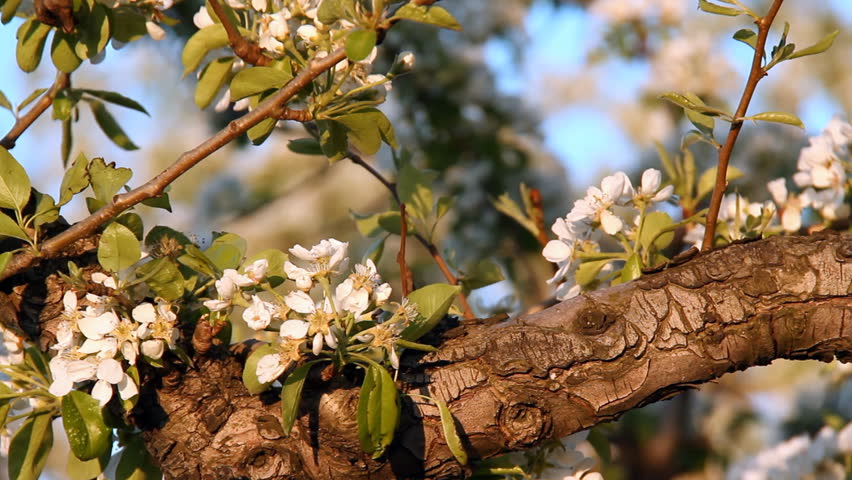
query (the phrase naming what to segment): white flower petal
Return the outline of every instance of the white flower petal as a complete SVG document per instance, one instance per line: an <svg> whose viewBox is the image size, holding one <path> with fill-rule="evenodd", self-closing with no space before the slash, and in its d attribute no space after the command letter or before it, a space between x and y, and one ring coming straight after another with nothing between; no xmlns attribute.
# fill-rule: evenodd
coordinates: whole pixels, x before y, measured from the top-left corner
<svg viewBox="0 0 852 480"><path fill-rule="evenodd" d="M294 339L303 339L307 334L309 327L309 323L301 320L288 320L283 322L280 328L279 335L282 337Z"/></svg>
<svg viewBox="0 0 852 480"><path fill-rule="evenodd" d="M270 354L264 356L258 361L255 374L261 383L270 383L279 377L283 373L286 368L286 365L282 364L280 354Z"/></svg>
<svg viewBox="0 0 852 480"><path fill-rule="evenodd" d="M623 226L623 223L621 219L608 210L606 210L601 213L601 224L603 229L606 233L610 235L614 235L620 231Z"/></svg>
<svg viewBox="0 0 852 480"><path fill-rule="evenodd" d="M294 291L285 296L285 304L293 310L299 313L306 314L314 312L316 308L313 299L306 293L302 291Z"/></svg>
<svg viewBox="0 0 852 480"><path fill-rule="evenodd" d="M124 373L121 364L114 359L105 359L98 364L97 374L97 378L108 382L111 384L116 384L121 380Z"/></svg>
<svg viewBox="0 0 852 480"><path fill-rule="evenodd" d="M93 388L91 393L92 397L98 400L101 407L105 406L109 401L112 397L113 393L112 384L106 381L102 380L98 380Z"/></svg>
<svg viewBox="0 0 852 480"><path fill-rule="evenodd" d="M312 351L315 356L317 356L321 353L323 345L323 337L321 333L315 333L312 343Z"/></svg>
<svg viewBox="0 0 852 480"><path fill-rule="evenodd" d="M552 240L547 243L541 254L550 262L556 263L570 259L573 254L573 247L560 240Z"/></svg>
<svg viewBox="0 0 852 480"><path fill-rule="evenodd" d="M124 374L122 378L117 385L119 393L120 398L124 400L130 399L138 394L138 387L133 379L128 374Z"/></svg>

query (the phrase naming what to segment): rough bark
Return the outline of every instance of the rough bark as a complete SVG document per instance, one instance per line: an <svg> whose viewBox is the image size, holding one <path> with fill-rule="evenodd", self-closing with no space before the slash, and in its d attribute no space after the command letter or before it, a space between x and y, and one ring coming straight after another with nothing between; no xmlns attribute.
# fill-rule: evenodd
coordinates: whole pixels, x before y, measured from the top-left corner
<svg viewBox="0 0 852 480"><path fill-rule="evenodd" d="M626 284L577 297L530 316L496 324L462 324L445 333L438 352L417 358L410 353L400 376L401 389L442 399L450 405L471 458L488 458L504 452L532 447L547 439L558 438L614 418L631 409L666 398L733 371L770 363L776 358L852 361L852 321L845 320L852 310L852 235L824 233L806 237L775 237L703 253L687 262ZM326 384L318 377L309 379L301 407L302 414L288 438L279 425L280 409L275 392L250 397L240 382L242 352L214 351L214 355L198 359L195 369L171 371L166 378L148 384L132 417L143 430L148 447L169 478L317 479L322 478L459 478L469 471L454 461L442 437L436 408L423 401L403 400L403 417L395 440L386 457L373 461L359 449L354 416L359 379L343 375Z"/></svg>

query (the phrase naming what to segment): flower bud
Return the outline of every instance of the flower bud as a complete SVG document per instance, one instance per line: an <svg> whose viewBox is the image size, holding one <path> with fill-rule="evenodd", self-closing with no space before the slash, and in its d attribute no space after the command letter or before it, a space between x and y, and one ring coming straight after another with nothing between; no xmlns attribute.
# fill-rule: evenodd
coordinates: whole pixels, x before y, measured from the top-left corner
<svg viewBox="0 0 852 480"><path fill-rule="evenodd" d="M403 51L396 58L393 65L388 73L389 77L397 76L406 74L412 71L415 65L415 55L409 51Z"/></svg>

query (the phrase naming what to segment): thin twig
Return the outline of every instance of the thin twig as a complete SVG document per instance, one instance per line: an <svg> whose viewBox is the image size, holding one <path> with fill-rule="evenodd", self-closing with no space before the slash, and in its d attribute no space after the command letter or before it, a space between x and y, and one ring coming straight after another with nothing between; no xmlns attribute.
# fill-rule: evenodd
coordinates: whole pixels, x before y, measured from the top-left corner
<svg viewBox="0 0 852 480"><path fill-rule="evenodd" d="M113 198L111 202L61 233L40 244L39 257L49 258L57 255L64 248L77 240L93 234L98 227L123 211L145 200L160 195L166 187L195 165L269 116L304 88L315 78L338 63L347 56L342 48L332 52L329 56L313 60L283 88L263 102L258 107L238 119L231 121L227 126L193 149L185 152L171 165L143 185ZM0 275L1 281L29 267L37 257L35 253L28 250L13 257Z"/></svg>
<svg viewBox="0 0 852 480"><path fill-rule="evenodd" d="M210 0L209 3L215 14L219 19L227 34L230 46L236 55L246 62L253 65L268 65L272 63L273 59L265 55L260 47L257 43L249 41L240 34L238 29L227 15L224 8L219 0Z"/></svg>
<svg viewBox="0 0 852 480"><path fill-rule="evenodd" d="M35 102L27 113L19 117L8 133L0 141L0 145L8 150L14 148L17 140L32 124L38 118L50 107L57 94L62 90L68 87L70 83L70 75L63 72L59 72L52 86Z"/></svg>
<svg viewBox="0 0 852 480"><path fill-rule="evenodd" d="M451 285L458 285L460 280L452 273L435 245L418 233L414 232L414 236L429 253L441 271L444 276ZM349 151L346 156L353 162L363 167L373 176L383 184L390 192L396 201L401 204L399 196L395 184L390 182L379 172L365 161L358 155L353 152ZM474 319L475 316L464 294L460 292L459 300L462 305L465 319Z"/></svg>
<svg viewBox="0 0 852 480"><path fill-rule="evenodd" d="M303 123L312 121L314 118L313 114L307 110L293 109L283 106L271 113L271 116L280 120L294 120Z"/></svg>
<svg viewBox="0 0 852 480"><path fill-rule="evenodd" d="M701 250L706 251L712 248L722 199L727 186L726 174L730 158L735 144L744 122L742 119L746 116L747 110L758 83L767 73L762 64L765 47L770 28L784 0L775 0L765 16L755 21L758 31L750 73L724 145L719 151L718 164L716 182L711 199L710 205L706 220L705 233Z"/></svg>
<svg viewBox="0 0 852 480"><path fill-rule="evenodd" d="M536 236L537 240L542 247L546 246L549 240L547 234L544 220L544 216L541 193L539 189L535 188L529 188L529 199L532 206L533 212L532 211L533 216L532 220L534 221L537 231L537 235Z"/></svg>
<svg viewBox="0 0 852 480"><path fill-rule="evenodd" d="M408 233L407 222L406 207L405 203L400 203L400 246L397 258L400 268L402 292L403 297L407 297L409 293L413 290L413 276L406 263L406 238Z"/></svg>

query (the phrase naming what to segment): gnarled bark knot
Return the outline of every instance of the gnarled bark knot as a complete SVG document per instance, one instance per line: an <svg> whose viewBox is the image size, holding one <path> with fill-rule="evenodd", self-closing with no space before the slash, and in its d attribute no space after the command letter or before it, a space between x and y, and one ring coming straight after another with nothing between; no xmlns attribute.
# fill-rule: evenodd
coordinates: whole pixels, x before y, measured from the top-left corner
<svg viewBox="0 0 852 480"><path fill-rule="evenodd" d="M852 322L846 319L852 308L852 235L824 233L805 237L775 237L703 253L684 264L624 284L571 299L536 314L498 324L460 327L463 332L439 346L439 351L424 356L406 355L399 383L403 390L444 400L449 404L471 458L487 458L516 449L522 449L610 420L635 407L666 398L732 371L767 364L778 358L852 361ZM437 409L427 401L405 397L398 435L386 456L375 461L360 451L354 420L358 379L337 378L328 383L309 379L300 408L301 415L289 436L279 429L280 409L275 391L251 397L241 384L241 364L235 355L223 353L202 358L167 387L149 383L133 416L143 429L148 447L169 478L232 478L271 479L300 478L457 478L470 472L455 462L442 436Z"/></svg>

